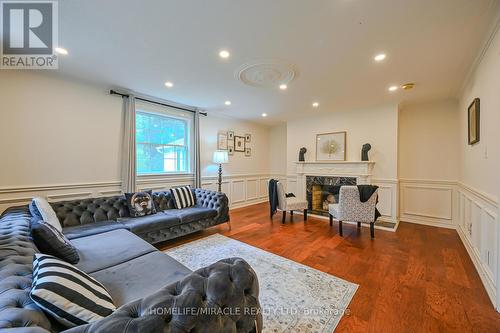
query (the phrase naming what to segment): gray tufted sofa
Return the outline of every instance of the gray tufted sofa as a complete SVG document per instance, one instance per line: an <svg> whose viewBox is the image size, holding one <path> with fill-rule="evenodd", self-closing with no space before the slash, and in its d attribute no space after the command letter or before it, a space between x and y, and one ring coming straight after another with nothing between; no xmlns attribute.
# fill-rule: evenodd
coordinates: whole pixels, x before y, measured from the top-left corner
<svg viewBox="0 0 500 333"><path fill-rule="evenodd" d="M105 285L118 308L113 314L97 322L66 330L71 333L86 332L219 332L259 332L262 325L262 320L258 298L259 288L256 274L244 260L239 258L229 258L193 272L172 258L158 250L125 228L112 229L99 226L93 228L84 228L80 237L74 237L72 242L79 252L80 261L76 266L89 274ZM32 279L32 259L37 250L30 237L30 225L32 217L27 206L9 208L0 216L0 331L44 333L64 330L47 317L29 298ZM99 209L94 200L94 216L99 217ZM118 212L121 205L112 200ZM74 219L67 213L68 223ZM75 216L87 216L86 212Z"/></svg>
<svg viewBox="0 0 500 333"><path fill-rule="evenodd" d="M125 198L124 196L102 197L77 200L54 202L51 205L60 221L66 236L70 239L84 236L97 230L102 231L108 231L125 228L152 244L172 239L229 221L228 197L223 193L202 189L193 189L196 200L196 206L178 210L174 208L174 204L169 191L153 193L153 199L158 210L157 214L141 217L130 217Z"/></svg>

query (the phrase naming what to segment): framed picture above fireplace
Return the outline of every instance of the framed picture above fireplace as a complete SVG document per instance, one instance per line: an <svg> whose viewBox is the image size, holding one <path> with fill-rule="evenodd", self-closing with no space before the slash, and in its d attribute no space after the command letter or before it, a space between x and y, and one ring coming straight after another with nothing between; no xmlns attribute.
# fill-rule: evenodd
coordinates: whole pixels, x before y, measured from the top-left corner
<svg viewBox="0 0 500 333"><path fill-rule="evenodd" d="M342 132L337 132L318 134L316 136L316 161L346 161L346 132L344 131Z"/></svg>

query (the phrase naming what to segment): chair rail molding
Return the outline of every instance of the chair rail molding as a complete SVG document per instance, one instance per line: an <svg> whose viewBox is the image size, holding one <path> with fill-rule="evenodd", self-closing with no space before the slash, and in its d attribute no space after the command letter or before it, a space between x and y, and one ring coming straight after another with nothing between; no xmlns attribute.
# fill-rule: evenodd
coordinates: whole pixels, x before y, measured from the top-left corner
<svg viewBox="0 0 500 333"><path fill-rule="evenodd" d="M0 188L0 213L10 206L28 204L34 196L44 197L49 201L81 199L91 197L121 195L122 191L120 181L110 181L108 182L100 182L78 183L25 186L9 187ZM223 175L222 189L228 196L230 203L230 208L237 208L267 201L268 185L269 178L275 178L285 182L286 175L259 173L240 174ZM194 185L194 175L190 174L180 175L142 175L137 178L137 189L158 191L167 190L175 186ZM202 187L213 190L217 190L217 175L202 176Z"/></svg>

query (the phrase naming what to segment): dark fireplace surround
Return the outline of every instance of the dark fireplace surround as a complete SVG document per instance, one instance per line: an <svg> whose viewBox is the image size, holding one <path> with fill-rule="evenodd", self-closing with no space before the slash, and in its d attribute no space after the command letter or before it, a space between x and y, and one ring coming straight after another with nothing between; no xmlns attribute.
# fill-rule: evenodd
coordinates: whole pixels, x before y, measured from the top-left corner
<svg viewBox="0 0 500 333"><path fill-rule="evenodd" d="M308 212L312 214L328 216L328 204L338 202L338 195L340 186L345 185L357 185L357 180L355 177L315 176L306 176L306 196L308 203Z"/></svg>

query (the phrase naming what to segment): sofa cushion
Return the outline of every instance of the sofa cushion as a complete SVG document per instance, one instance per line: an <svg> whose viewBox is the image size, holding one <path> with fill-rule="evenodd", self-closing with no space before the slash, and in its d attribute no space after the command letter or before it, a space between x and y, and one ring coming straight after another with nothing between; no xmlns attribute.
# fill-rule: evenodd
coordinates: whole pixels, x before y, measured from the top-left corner
<svg viewBox="0 0 500 333"><path fill-rule="evenodd" d="M50 224L40 220L39 222L32 224L31 231L34 243L42 253L43 253L55 256L72 264L76 264L79 260L79 256L77 250L63 234Z"/></svg>
<svg viewBox="0 0 500 333"><path fill-rule="evenodd" d="M112 299L103 285L85 273L68 263L55 257L43 254L35 254L33 262L33 283L30 296L35 303L66 327L71 327L85 324L97 321L113 313L116 309Z"/></svg>
<svg viewBox="0 0 500 333"><path fill-rule="evenodd" d="M93 235L119 229L128 229L125 225L119 222L113 221L101 221L103 222L98 222L68 227L63 228L63 234L70 240L74 239Z"/></svg>
<svg viewBox="0 0 500 333"><path fill-rule="evenodd" d="M180 280L191 273L190 270L166 254L156 251L112 267L92 273L91 276L103 284L109 292L116 306L120 306L134 300L146 297L156 292L161 288L173 282Z"/></svg>
<svg viewBox="0 0 500 333"><path fill-rule="evenodd" d="M127 228L135 234L139 234L150 231L154 231L159 229L166 228L180 224L181 220L176 216L171 215L160 212L155 214L141 217L124 219L120 219L119 222L123 224Z"/></svg>
<svg viewBox="0 0 500 333"><path fill-rule="evenodd" d="M129 231L124 229L119 229L112 231L79 238L72 240L73 245L76 247L80 256L80 260L76 267L87 273L91 273L100 270L119 264L140 256L157 250L151 245Z"/></svg>
<svg viewBox="0 0 500 333"><path fill-rule="evenodd" d="M190 223L190 222L213 218L217 215L217 210L213 209L201 207L195 207L190 207L182 209L178 209L168 210L163 213L177 217L181 220L181 224Z"/></svg>

